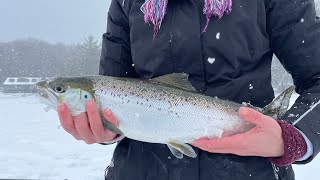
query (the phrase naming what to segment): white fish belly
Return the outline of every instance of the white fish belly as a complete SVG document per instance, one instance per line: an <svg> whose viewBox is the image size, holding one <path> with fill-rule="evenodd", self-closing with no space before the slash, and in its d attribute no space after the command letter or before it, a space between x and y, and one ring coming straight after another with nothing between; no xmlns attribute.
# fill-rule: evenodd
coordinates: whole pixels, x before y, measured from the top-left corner
<svg viewBox="0 0 320 180"><path fill-rule="evenodd" d="M111 98L100 96L101 109L109 108L112 110L119 120L119 129L124 132L125 136L135 140L153 143L165 143L170 141L174 141L182 143L189 143L201 137L219 137L231 135L243 131L247 130L247 125L236 113L230 114L218 109L209 109L191 105L177 106L172 106L172 105L162 101L152 102L145 102L140 99L124 99L120 100L116 98L110 99ZM157 104L157 107L151 106L148 104Z"/></svg>

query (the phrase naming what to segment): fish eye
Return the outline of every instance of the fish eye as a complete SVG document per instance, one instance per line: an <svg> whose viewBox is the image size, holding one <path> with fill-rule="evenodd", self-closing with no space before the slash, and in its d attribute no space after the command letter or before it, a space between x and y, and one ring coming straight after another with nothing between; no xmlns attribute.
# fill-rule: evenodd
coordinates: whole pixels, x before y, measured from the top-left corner
<svg viewBox="0 0 320 180"><path fill-rule="evenodd" d="M58 93L64 93L65 91L64 87L61 85L57 85L54 87L54 91Z"/></svg>

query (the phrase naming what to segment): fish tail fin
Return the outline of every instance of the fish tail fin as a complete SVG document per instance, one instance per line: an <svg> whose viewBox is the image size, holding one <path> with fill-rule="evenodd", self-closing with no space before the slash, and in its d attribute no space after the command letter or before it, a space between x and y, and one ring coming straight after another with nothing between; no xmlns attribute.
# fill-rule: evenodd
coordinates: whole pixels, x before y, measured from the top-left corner
<svg viewBox="0 0 320 180"><path fill-rule="evenodd" d="M295 88L294 86L291 86L284 91L269 104L262 109L262 113L269 116L275 118L273 119L278 119L284 115L288 109L290 101L290 99L293 93Z"/></svg>

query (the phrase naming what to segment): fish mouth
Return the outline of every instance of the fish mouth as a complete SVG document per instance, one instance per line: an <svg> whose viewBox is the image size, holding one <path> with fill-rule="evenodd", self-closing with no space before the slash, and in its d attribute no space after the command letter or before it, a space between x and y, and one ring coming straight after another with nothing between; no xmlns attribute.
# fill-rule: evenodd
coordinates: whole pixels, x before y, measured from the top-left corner
<svg viewBox="0 0 320 180"><path fill-rule="evenodd" d="M47 105L48 107L54 109L55 111L58 105L59 97L56 92L55 92L48 86L48 82L46 81L41 81L36 84L37 91L38 89L37 94L41 101Z"/></svg>

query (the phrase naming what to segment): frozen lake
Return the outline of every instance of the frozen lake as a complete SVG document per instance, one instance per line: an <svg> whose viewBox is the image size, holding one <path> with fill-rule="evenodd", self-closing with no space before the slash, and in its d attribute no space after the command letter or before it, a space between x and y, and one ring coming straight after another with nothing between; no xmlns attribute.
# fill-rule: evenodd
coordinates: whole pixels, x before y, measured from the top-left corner
<svg viewBox="0 0 320 180"><path fill-rule="evenodd" d="M113 152L114 146L90 145L75 140L70 136L61 128L56 112L52 111L46 112L43 110L44 106L34 96L8 95L0 94L0 113L2 116L0 120L2 128L0 132L0 141L1 145L0 158L0 178L21 178L44 179L95 180L99 180L103 179L104 170L109 163ZM320 170L320 156L311 163L307 165L294 166L296 173L297 180L318 180L316 173Z"/></svg>

